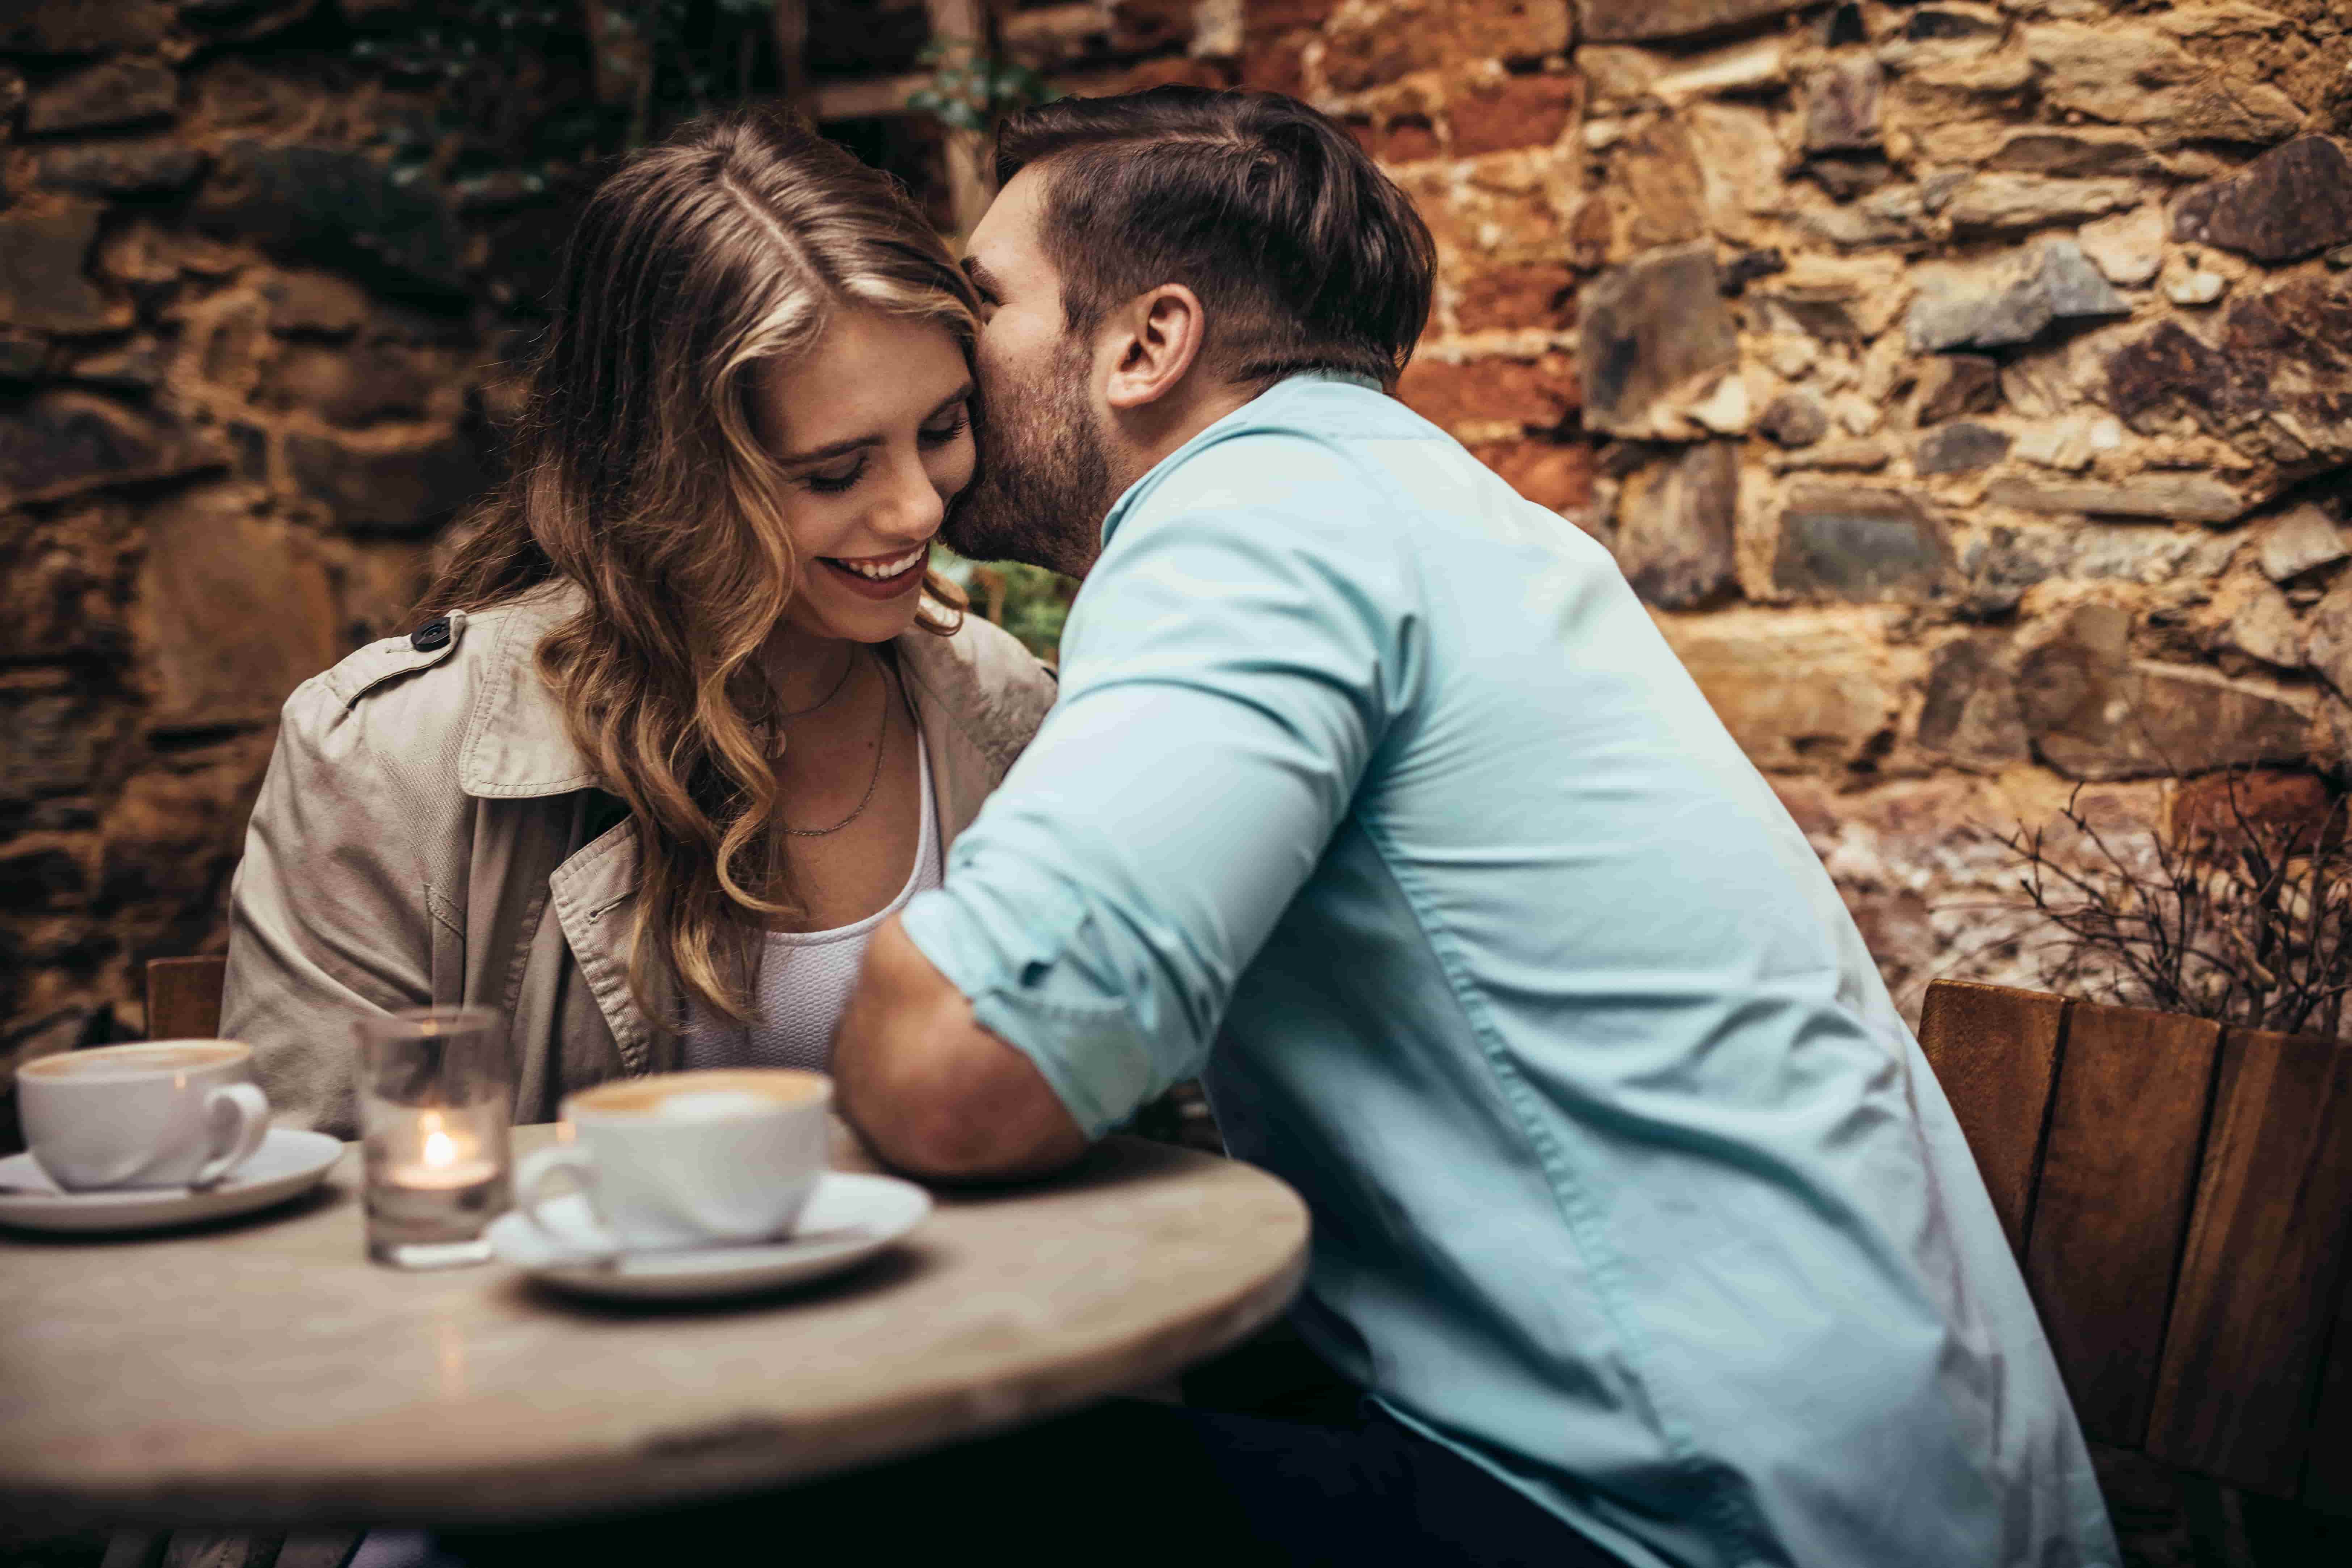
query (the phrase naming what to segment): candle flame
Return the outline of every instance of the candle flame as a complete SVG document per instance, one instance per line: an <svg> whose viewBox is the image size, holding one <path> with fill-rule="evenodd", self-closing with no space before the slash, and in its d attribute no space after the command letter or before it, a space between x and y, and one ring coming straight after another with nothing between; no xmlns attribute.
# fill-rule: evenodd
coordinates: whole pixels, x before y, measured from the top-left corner
<svg viewBox="0 0 2352 1568"><path fill-rule="evenodd" d="M438 1114L427 1112L423 1120L426 1131L422 1151L424 1163L428 1167L446 1168L455 1163L457 1154L454 1142L442 1128Z"/></svg>

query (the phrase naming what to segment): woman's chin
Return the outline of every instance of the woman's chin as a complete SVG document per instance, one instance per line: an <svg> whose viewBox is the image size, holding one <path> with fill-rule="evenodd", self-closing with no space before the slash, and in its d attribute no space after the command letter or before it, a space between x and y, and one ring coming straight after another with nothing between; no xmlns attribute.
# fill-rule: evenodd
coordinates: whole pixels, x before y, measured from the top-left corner
<svg viewBox="0 0 2352 1568"><path fill-rule="evenodd" d="M794 605L789 618L803 629L815 636L869 644L891 642L909 631L916 622L921 600L920 593L906 595L903 601L879 603L856 601L846 596L807 592Z"/></svg>

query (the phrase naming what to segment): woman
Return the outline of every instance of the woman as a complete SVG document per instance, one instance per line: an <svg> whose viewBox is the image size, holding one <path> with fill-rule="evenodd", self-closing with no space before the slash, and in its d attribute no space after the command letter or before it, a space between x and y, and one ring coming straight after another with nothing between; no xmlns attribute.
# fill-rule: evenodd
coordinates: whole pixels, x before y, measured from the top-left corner
<svg viewBox="0 0 2352 1568"><path fill-rule="evenodd" d="M552 1120L562 1095L610 1077L689 1066L821 1065L869 929L940 874L941 854L1031 736L1054 697L1050 674L927 568L944 510L972 476L972 291L935 236L889 181L800 128L750 111L691 126L623 166L591 199L572 241L506 484L423 602L434 618L307 681L290 699L235 886L223 1032L249 1043L280 1121L354 1135L352 1019L373 1010L464 1003L499 1007L510 1018L519 1120Z"/></svg>

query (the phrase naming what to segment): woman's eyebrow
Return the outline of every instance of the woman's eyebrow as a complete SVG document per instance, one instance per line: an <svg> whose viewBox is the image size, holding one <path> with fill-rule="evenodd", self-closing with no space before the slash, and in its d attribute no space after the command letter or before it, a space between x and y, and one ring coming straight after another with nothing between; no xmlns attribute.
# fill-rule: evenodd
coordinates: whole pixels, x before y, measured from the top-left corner
<svg viewBox="0 0 2352 1568"><path fill-rule="evenodd" d="M883 444L885 437L878 434L869 434L782 456L777 459L780 466L792 467L824 461L866 447ZM968 381L926 413L919 424L928 425L958 403L971 398L974 392L974 385Z"/></svg>

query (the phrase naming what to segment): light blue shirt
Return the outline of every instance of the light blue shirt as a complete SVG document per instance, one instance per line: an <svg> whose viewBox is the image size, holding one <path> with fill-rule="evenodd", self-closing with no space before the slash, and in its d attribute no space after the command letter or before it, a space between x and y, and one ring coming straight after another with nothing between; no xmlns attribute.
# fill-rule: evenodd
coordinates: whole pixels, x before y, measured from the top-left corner
<svg viewBox="0 0 2352 1568"><path fill-rule="evenodd" d="M1031 1057L1080 1124L1098 1134L1175 1081L1202 1073L1230 1146L1300 1190L1316 1221L1301 1331L1405 1424L1457 1449L1631 1563L1811 1568L1981 1568L2117 1562L2094 1474L2050 1352L1956 1121L1816 856L1690 681L1603 548L1508 489L1451 438L1362 381L1307 375L1286 380L1163 459L1118 501L1063 640L1062 696L1033 745L950 854L946 886L908 906L907 929L992 1031Z"/></svg>

